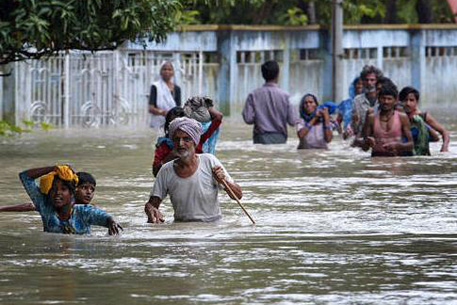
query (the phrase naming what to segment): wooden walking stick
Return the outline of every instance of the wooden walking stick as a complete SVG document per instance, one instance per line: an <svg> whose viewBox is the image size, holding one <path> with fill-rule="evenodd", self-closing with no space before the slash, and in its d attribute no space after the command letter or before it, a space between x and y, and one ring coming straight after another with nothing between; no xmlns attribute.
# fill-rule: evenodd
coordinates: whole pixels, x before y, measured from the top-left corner
<svg viewBox="0 0 457 305"><path fill-rule="evenodd" d="M238 198L230 187L225 180L222 180L222 184L223 183L225 187L235 199L236 201L243 211L251 221L254 225L256 224L254 220L246 210Z"/></svg>

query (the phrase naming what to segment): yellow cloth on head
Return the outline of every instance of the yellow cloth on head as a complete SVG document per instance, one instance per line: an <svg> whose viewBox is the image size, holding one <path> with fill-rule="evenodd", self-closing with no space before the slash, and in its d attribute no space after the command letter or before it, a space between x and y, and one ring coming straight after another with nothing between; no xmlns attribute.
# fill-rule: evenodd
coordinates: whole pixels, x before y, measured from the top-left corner
<svg viewBox="0 0 457 305"><path fill-rule="evenodd" d="M54 179L56 175L61 179L67 181L75 181L75 185L77 185L79 180L77 176L74 172L70 167L66 165L61 165L63 166L57 166L57 170L49 173L45 175L40 178L40 192L47 195L51 189L53 184Z"/></svg>

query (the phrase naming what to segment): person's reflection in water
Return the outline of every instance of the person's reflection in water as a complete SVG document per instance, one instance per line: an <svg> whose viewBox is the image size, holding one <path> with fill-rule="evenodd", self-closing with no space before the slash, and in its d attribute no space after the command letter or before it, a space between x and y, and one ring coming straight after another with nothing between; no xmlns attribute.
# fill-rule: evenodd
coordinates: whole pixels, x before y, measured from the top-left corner
<svg viewBox="0 0 457 305"><path fill-rule="evenodd" d="M398 177L414 175L417 171L417 167L407 163L403 157L392 157L388 158L372 158L366 170L368 171L385 172L393 176L400 176Z"/></svg>

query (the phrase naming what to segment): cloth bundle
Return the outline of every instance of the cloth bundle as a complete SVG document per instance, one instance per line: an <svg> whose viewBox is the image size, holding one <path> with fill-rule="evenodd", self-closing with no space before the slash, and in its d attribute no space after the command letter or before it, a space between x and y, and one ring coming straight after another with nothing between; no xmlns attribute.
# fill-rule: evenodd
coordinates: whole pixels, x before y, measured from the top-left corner
<svg viewBox="0 0 457 305"><path fill-rule="evenodd" d="M320 105L316 108L319 109L327 108L330 115L335 113L337 111L338 107L334 102L328 101L326 102L325 102L321 105Z"/></svg>
<svg viewBox="0 0 457 305"><path fill-rule="evenodd" d="M207 122L211 121L211 117L208 108L214 106L214 102L210 98L206 97L195 96L188 99L184 105L183 109L186 116L190 118L194 119L199 122Z"/></svg>
<svg viewBox="0 0 457 305"><path fill-rule="evenodd" d="M70 167L66 165L61 165L63 166L57 166L57 170L49 173L45 175L40 178L40 192L47 195L51 189L52 187L55 176L58 176L61 180L70 181L74 181L76 186L78 183L78 177Z"/></svg>

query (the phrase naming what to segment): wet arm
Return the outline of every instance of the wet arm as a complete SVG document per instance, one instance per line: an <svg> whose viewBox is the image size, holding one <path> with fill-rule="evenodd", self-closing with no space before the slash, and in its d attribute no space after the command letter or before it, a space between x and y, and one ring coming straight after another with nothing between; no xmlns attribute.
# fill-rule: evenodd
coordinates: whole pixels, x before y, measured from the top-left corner
<svg viewBox="0 0 457 305"><path fill-rule="evenodd" d="M441 149L441 152L447 152L449 147L450 139L450 135L448 130L447 130L439 123L436 120L432 115L428 114L426 119L426 123L435 130L439 132L441 134L443 142Z"/></svg>
<svg viewBox="0 0 457 305"><path fill-rule="evenodd" d="M109 235L118 235L123 228L115 221L112 215L101 209L97 208L93 206L84 206L84 213L88 216L86 216L89 220L90 225L95 225L107 227Z"/></svg>
<svg viewBox="0 0 457 305"><path fill-rule="evenodd" d="M408 117L406 114L400 113L400 117L402 128L402 132L407 141L403 143L404 142L398 142L396 145L396 150L399 151L412 151L414 143L412 138L410 122Z"/></svg>
<svg viewBox="0 0 457 305"><path fill-rule="evenodd" d="M315 115L307 124L306 121L304 127L300 129L297 133L297 136L300 138L304 138L309 132L313 126L316 122L317 121L317 117Z"/></svg>
<svg viewBox="0 0 457 305"><path fill-rule="evenodd" d="M242 191L240 186L234 182L231 178L227 179L227 176L225 170L222 166L223 165L215 165L212 170L213 176L217 183L221 184L228 195L234 200L243 198L242 197Z"/></svg>
<svg viewBox="0 0 457 305"><path fill-rule="evenodd" d="M241 187L236 183L234 182L230 182L226 180L225 181L226 183L232 191L230 193L230 190L224 186L225 193L226 192L229 196L229 197L235 200L237 199L239 200L241 199L243 194L242 193ZM234 194L236 197L236 199L233 195L232 192L234 193Z"/></svg>
<svg viewBox="0 0 457 305"><path fill-rule="evenodd" d="M175 84L174 87L174 98L176 105L177 106L181 107L182 105L182 99L181 88Z"/></svg>
<svg viewBox="0 0 457 305"><path fill-rule="evenodd" d="M355 102L354 101L353 109L352 107L352 112L351 117L352 115L351 123L351 127L355 134L356 137L357 135L357 126L359 122L360 117L358 112L358 108Z"/></svg>
<svg viewBox="0 0 457 305"><path fill-rule="evenodd" d="M202 151L203 144L217 131L220 126L222 122L223 114L217 110L213 107L209 107L208 110L210 114L211 118L211 124L207 131L200 137L200 140L196 150L198 154L198 152Z"/></svg>
<svg viewBox="0 0 457 305"><path fill-rule="evenodd" d="M111 215L107 220L108 226L107 224L108 230L109 235L118 235L120 234L120 230L123 231L123 229L121 225L118 222L117 223Z"/></svg>
<svg viewBox="0 0 457 305"><path fill-rule="evenodd" d="M325 110L323 114L324 124L324 139L326 143L330 143L332 139L333 134L332 133L332 128L329 115L328 112L328 110ZM325 109L327 109L326 107Z"/></svg>
<svg viewBox="0 0 457 305"><path fill-rule="evenodd" d="M159 223L164 222L163 216L159 210L159 206L160 206L162 200L159 197L155 196L151 196L148 201L145 205L145 212L148 218L148 223Z"/></svg>
<svg viewBox="0 0 457 305"><path fill-rule="evenodd" d="M167 112L165 109L158 108L151 105L149 107L149 112L155 115L159 115L166 116Z"/></svg>
<svg viewBox="0 0 457 305"><path fill-rule="evenodd" d="M363 142L359 145L362 149L363 151L367 151L374 145L374 141L373 134L374 133L373 129L374 119L374 114L370 114L366 120L362 130L363 140ZM357 141L357 140L358 139L354 140ZM353 143L356 144L358 143Z"/></svg>
<svg viewBox="0 0 457 305"><path fill-rule="evenodd" d="M30 202L31 203L25 203L16 205L12 205L4 206L0 207L0 212L21 212L36 211L35 205L34 204Z"/></svg>
<svg viewBox="0 0 457 305"><path fill-rule="evenodd" d="M337 130L340 135L343 131L342 124L343 126L343 117L341 113L338 113L336 119L337 124L338 122L338 126Z"/></svg>
<svg viewBox="0 0 457 305"><path fill-rule="evenodd" d="M27 177L34 179L36 179L53 171L57 171L57 167L55 166L51 166L47 167L35 168L27 170L24 172Z"/></svg>
<svg viewBox="0 0 457 305"><path fill-rule="evenodd" d="M45 196L41 193L39 188L35 182L35 178L36 179L53 171L57 169L55 166L46 167L30 169L22 172L18 175L23 186L30 198L33 202L36 210L41 211L42 206L45 200Z"/></svg>
<svg viewBox="0 0 457 305"><path fill-rule="evenodd" d="M440 141L440 136L438 132L433 128L431 127L427 124L427 129L429 133L429 142L436 142Z"/></svg>
<svg viewBox="0 0 457 305"><path fill-rule="evenodd" d="M209 115L210 113L211 119L212 121L216 120L218 121L222 121L223 117L223 116L222 112L218 111L215 107L209 107L208 109Z"/></svg>

